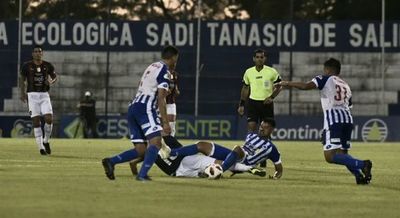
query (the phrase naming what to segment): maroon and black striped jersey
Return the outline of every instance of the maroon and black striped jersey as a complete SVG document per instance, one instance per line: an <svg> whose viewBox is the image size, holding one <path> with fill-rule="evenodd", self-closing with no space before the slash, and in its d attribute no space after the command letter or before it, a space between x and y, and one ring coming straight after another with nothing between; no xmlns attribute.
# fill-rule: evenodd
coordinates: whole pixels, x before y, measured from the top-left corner
<svg viewBox="0 0 400 218"><path fill-rule="evenodd" d="M27 81L27 92L47 92L50 88L48 80L48 76L50 76L53 80L56 76L55 71L54 72L54 67L51 63L44 61L39 65L37 65L32 61L27 61L29 62L24 63L21 69L21 70L20 74L25 77L26 77Z"/></svg>
<svg viewBox="0 0 400 218"><path fill-rule="evenodd" d="M176 98L178 94L177 92L178 78L178 73L175 71L173 71L169 74L171 75L170 82L170 89L171 93L166 97L166 103L169 104L174 104L176 102Z"/></svg>

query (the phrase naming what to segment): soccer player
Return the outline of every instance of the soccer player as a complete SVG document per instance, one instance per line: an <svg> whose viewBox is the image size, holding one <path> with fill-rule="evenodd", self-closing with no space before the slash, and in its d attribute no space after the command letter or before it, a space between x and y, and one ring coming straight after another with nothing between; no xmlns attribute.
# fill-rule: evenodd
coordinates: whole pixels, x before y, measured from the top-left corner
<svg viewBox="0 0 400 218"><path fill-rule="evenodd" d="M274 68L264 65L266 60L266 55L265 51L261 49L257 49L254 53L253 59L255 66L247 69L243 77L243 83L238 111L239 115L243 117L245 104L247 101L248 108L247 112L248 132L257 132L257 127L264 118L274 118L274 106L273 101L280 91L280 87L273 85L281 81L281 78L279 74ZM265 161L260 165L265 168Z"/></svg>
<svg viewBox="0 0 400 218"><path fill-rule="evenodd" d="M269 159L274 163L275 169L274 175L269 178L278 179L282 176L283 168L281 161L280 154L276 146L270 141L270 136L275 127L275 120L268 118L264 118L260 125L258 133L248 133L244 146L236 146L233 151L216 144L212 147L202 144L196 144L187 146L177 149L173 149L168 151L161 149L160 154L164 159L171 156L187 156L196 154L200 152L220 160L224 160L222 166L223 170L225 171L231 168L235 163L239 162L248 166L254 166L263 161Z"/></svg>
<svg viewBox="0 0 400 218"><path fill-rule="evenodd" d="M156 160L158 152L162 145L161 138L161 131L168 135L172 132L167 119L166 106L166 98L169 87L169 82L168 66L174 66L179 58L178 49L172 46L166 46L161 53L162 60L151 64L146 68L140 81L136 96L129 105L128 114L128 124L130 131L131 140L135 147L111 158L103 158L102 163L107 177L111 180L115 180L114 171L114 165L126 162L139 158L145 159L136 178L139 181L147 181L151 180L148 176L148 172Z"/></svg>
<svg viewBox="0 0 400 218"><path fill-rule="evenodd" d="M372 166L372 162L369 160L358 160L349 155L348 152L351 146L350 140L353 127L353 120L350 109L352 105L351 99L352 93L349 85L343 79L339 77L341 66L340 62L335 59L331 58L324 63L324 74L318 76L306 83L302 82L282 81L277 84L283 87L292 87L303 90L319 89L321 96L321 103L324 114L324 122L323 145L325 160L329 163L337 164L346 166L349 171L355 176L357 184L369 184L372 178L371 172Z"/></svg>
<svg viewBox="0 0 400 218"><path fill-rule="evenodd" d="M169 122L169 124L171 128L171 136L175 136L176 115L177 114L176 109L176 98L180 93L178 86L178 74L175 70L171 70L170 73L171 73L170 84L170 92L166 99L167 103L167 118Z"/></svg>
<svg viewBox="0 0 400 218"><path fill-rule="evenodd" d="M32 119L34 130L34 134L37 146L41 155L51 154L51 150L49 140L51 136L53 124L53 112L49 94L50 85L54 84L57 80L57 76L54 70L54 66L50 63L43 60L43 49L39 46L35 45L33 49L32 54L32 60L24 63L21 69L19 80L20 92L20 98L24 103L28 102L29 113ZM40 119L42 115L45 121L44 128L44 139L43 134L41 127L41 123Z"/></svg>
<svg viewBox="0 0 400 218"><path fill-rule="evenodd" d="M221 145L216 144L212 142L207 142L201 141L196 143L197 146L202 148L204 154L198 154L187 156L171 156L168 158L164 159L159 155L155 163L164 173L170 176L187 177L205 177L204 172L207 166L211 165L213 163L221 164L223 160L214 159L215 147L222 147ZM247 172L262 177L266 176L266 172L253 166L250 166L239 163L233 165L230 169L234 174L238 173ZM136 159L130 163L131 172L135 175L137 175L137 164L142 160ZM176 141L176 143L172 144L168 144L170 148L174 148L174 149L182 147L182 145ZM226 151L224 157L232 151L224 147L225 151Z"/></svg>

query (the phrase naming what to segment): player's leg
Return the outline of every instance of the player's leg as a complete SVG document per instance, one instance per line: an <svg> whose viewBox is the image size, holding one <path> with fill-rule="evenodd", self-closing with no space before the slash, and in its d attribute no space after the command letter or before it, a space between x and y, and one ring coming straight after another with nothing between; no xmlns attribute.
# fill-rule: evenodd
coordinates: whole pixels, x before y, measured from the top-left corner
<svg viewBox="0 0 400 218"><path fill-rule="evenodd" d="M41 96L41 103L40 105L41 109L41 113L44 114L44 122L45 120L44 129L44 135L43 144L48 154L51 154L51 150L49 142L49 140L51 136L53 125L53 112L51 103L50 98L48 93L42 93Z"/></svg>
<svg viewBox="0 0 400 218"><path fill-rule="evenodd" d="M356 159L347 154L347 150L351 147L349 147L350 144L346 145L342 145L343 128L343 124L335 124L330 127L330 129L325 131L324 148L324 152L325 160L329 163L335 164L342 165L346 166L351 173L355 175L356 179L359 179L361 175L358 171L364 168L364 161Z"/></svg>
<svg viewBox="0 0 400 218"><path fill-rule="evenodd" d="M39 93L28 93L28 106L30 115L32 119L32 124L33 124L35 140L41 155L45 155L47 154L43 145L43 133L41 127L40 117L41 113L40 104L40 99Z"/></svg>
<svg viewBox="0 0 400 218"><path fill-rule="evenodd" d="M231 151L231 150L220 145L213 143L201 141L195 144L184 146L181 148L176 149L172 149L170 153L170 156L185 156L194 155L198 153L202 153L208 156L211 156L217 159L224 160Z"/></svg>
<svg viewBox="0 0 400 218"><path fill-rule="evenodd" d="M130 149L112 157L102 159L102 162L106 175L109 179L113 180L115 179L114 172L114 166L117 164L123 163L134 160L134 159L143 157L145 153L147 144L146 139L141 129L140 124L136 123L135 115L136 111L134 109L132 105L128 108L128 125L131 135L131 142L135 145L135 149Z"/></svg>
<svg viewBox="0 0 400 218"><path fill-rule="evenodd" d="M167 113L167 117L169 124L171 128L171 133L170 135L174 137L175 135L176 129L175 131L176 121L176 104L168 104L166 105Z"/></svg>
<svg viewBox="0 0 400 218"><path fill-rule="evenodd" d="M235 164L238 160L242 159L245 155L244 151L243 150L240 146L235 146L232 152L227 156L223 162L222 167L224 172L225 171L229 169L229 168Z"/></svg>
<svg viewBox="0 0 400 218"><path fill-rule="evenodd" d="M145 153L144 160L138 175L136 178L137 180L142 181L150 180L148 176L148 172L151 168L155 162L158 156L158 153L161 148L162 144L162 140L161 133L162 129L159 118L156 111L154 110L149 113L148 111L146 114L138 115L137 120L138 118L142 131L144 133L149 143L149 144Z"/></svg>

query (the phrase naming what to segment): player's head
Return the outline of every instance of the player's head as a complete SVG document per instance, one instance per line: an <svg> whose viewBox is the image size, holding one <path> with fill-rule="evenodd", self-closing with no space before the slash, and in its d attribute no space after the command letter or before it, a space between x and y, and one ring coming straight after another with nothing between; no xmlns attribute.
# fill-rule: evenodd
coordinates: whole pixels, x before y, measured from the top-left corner
<svg viewBox="0 0 400 218"><path fill-rule="evenodd" d="M43 56L43 50L41 46L39 45L35 45L32 51L32 58L35 60L41 60Z"/></svg>
<svg viewBox="0 0 400 218"><path fill-rule="evenodd" d="M324 71L326 74L335 75L339 75L341 70L341 66L340 62L337 59L331 58L324 63Z"/></svg>
<svg viewBox="0 0 400 218"><path fill-rule="evenodd" d="M256 49L253 54L253 60L256 66L263 66L266 60L266 52L264 50L260 49Z"/></svg>
<svg viewBox="0 0 400 218"><path fill-rule="evenodd" d="M179 53L178 49L176 47L172 46L167 46L162 50L161 55L162 59L164 60L169 67L175 66L176 63L178 59Z"/></svg>
<svg viewBox="0 0 400 218"><path fill-rule="evenodd" d="M267 137L269 138L273 131L276 125L276 123L274 119L270 118L266 118L264 119L263 119L260 125L259 130L259 136L262 137Z"/></svg>

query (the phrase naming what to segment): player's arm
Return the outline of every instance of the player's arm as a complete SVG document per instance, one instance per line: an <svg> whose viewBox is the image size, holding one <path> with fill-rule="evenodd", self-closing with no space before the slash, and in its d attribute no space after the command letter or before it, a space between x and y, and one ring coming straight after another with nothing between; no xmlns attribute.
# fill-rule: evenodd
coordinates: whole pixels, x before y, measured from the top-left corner
<svg viewBox="0 0 400 218"><path fill-rule="evenodd" d="M168 135L171 133L171 129L167 118L166 105L166 97L168 94L168 89L160 88L158 88L158 94L157 98L158 104L158 108L160 113L161 121L164 133Z"/></svg>
<svg viewBox="0 0 400 218"><path fill-rule="evenodd" d="M275 168L275 172L273 176L270 175L269 178L272 179L278 179L282 177L283 172L283 168L282 163L277 163L279 164L274 164Z"/></svg>
<svg viewBox="0 0 400 218"><path fill-rule="evenodd" d="M27 101L26 86L25 82L26 80L26 76L21 73L19 76L18 81L19 91L20 89L19 94L20 94L19 98L21 99L21 101L25 102Z"/></svg>
<svg viewBox="0 0 400 218"><path fill-rule="evenodd" d="M315 89L317 88L316 84L312 81L306 82L300 82L286 81L282 81L278 83L274 86L291 87L296 88L302 90L308 90Z"/></svg>
<svg viewBox="0 0 400 218"><path fill-rule="evenodd" d="M50 78L48 78L49 85L51 85L55 83L58 79L58 77L54 70L54 66L52 65L50 65L50 72L49 74Z"/></svg>

